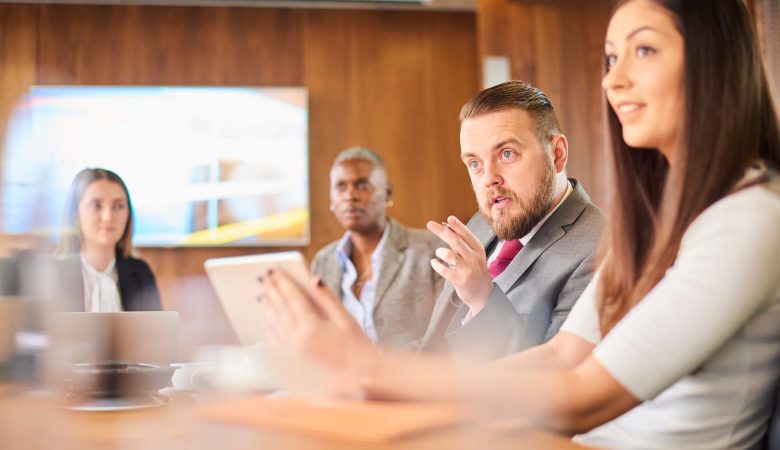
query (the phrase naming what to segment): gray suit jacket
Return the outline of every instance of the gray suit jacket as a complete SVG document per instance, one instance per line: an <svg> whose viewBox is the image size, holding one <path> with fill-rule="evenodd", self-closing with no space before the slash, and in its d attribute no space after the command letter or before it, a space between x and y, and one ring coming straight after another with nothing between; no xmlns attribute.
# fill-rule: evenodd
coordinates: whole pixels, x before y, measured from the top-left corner
<svg viewBox="0 0 780 450"><path fill-rule="evenodd" d="M435 248L445 246L435 235L426 230L408 229L388 216L389 233L381 254L382 264L377 283L374 313L373 317L379 344L389 346L401 347L421 338L427 327L435 299L443 284L443 279L431 268L430 261L434 256ZM326 284L337 293L341 293L341 283L344 270L337 256L337 240L319 251L312 262L312 273L321 277Z"/></svg>
<svg viewBox="0 0 780 450"><path fill-rule="evenodd" d="M574 187L573 191L500 275L495 278L493 291L485 308L463 326L460 324L468 311L450 283L446 283L436 302L431 321L423 339L418 344L421 351L451 352L456 358L472 362L482 362L511 354L546 341L556 333L593 275L593 260L605 222L603 214L590 200L582 186L575 179L570 179ZM480 214L476 214L467 225L480 240L488 253L495 247L498 238Z"/></svg>

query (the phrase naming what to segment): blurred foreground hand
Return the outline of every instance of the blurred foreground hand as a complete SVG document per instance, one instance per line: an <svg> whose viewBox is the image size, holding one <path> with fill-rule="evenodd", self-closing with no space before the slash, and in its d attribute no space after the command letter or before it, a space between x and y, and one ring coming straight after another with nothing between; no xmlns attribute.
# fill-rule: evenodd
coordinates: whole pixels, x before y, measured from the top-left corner
<svg viewBox="0 0 780 450"><path fill-rule="evenodd" d="M328 384L329 395L355 397L364 397L360 390L361 378L370 368L378 352L354 319L343 307L338 297L317 278L313 278L306 288L300 286L283 270L273 269L259 277L264 289L262 299L264 303L270 332L278 351L289 352L303 360L299 368L304 369L308 364L313 363L331 372L332 378ZM335 386L331 380L339 380ZM319 383L325 380L312 380Z"/></svg>

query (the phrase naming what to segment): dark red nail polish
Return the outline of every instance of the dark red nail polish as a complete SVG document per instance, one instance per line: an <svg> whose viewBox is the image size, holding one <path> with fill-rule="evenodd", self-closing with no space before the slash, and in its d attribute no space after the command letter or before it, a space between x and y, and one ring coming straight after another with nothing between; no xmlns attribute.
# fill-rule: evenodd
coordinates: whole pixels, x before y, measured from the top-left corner
<svg viewBox="0 0 780 450"><path fill-rule="evenodd" d="M318 286L316 287L322 288L324 287L324 283L322 279L318 279L316 285Z"/></svg>

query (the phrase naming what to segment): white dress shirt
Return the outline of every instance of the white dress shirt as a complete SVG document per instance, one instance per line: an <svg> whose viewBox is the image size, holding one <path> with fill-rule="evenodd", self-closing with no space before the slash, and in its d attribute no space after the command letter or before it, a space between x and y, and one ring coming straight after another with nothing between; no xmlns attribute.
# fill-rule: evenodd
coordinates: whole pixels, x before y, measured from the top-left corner
<svg viewBox="0 0 780 450"><path fill-rule="evenodd" d="M115 266L115 258L110 261L105 270L99 271L92 267L86 260L81 254L82 273L84 286L84 310L87 312L118 312L122 311L120 295L118 288L118 276Z"/></svg>
<svg viewBox="0 0 780 450"><path fill-rule="evenodd" d="M372 278L365 281L361 290L359 299L355 297L352 287L359 277L356 269L349 256L353 252L353 247L349 232L345 233L338 246L337 254L344 270L341 285L341 296L344 307L355 319L372 342L377 343L378 335L375 326L373 316L377 283L382 265L381 253L389 233L389 227L386 226L381 239L371 256Z"/></svg>

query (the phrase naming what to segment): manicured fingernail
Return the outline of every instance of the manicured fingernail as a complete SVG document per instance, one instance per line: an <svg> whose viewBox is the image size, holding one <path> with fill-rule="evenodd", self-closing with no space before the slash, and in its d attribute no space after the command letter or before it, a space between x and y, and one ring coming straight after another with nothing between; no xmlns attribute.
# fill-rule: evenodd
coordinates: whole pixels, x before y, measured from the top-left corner
<svg viewBox="0 0 780 450"><path fill-rule="evenodd" d="M318 279L316 283L317 287L322 288L325 286L325 285L322 279Z"/></svg>

